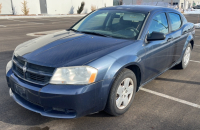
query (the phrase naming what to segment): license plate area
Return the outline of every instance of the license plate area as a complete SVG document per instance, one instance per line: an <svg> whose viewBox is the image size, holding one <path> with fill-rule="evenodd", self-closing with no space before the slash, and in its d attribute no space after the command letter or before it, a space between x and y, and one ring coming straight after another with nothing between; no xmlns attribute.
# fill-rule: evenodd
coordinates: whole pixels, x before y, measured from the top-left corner
<svg viewBox="0 0 200 130"><path fill-rule="evenodd" d="M15 91L17 94L24 98L27 98L26 93L26 89L15 83L14 85Z"/></svg>

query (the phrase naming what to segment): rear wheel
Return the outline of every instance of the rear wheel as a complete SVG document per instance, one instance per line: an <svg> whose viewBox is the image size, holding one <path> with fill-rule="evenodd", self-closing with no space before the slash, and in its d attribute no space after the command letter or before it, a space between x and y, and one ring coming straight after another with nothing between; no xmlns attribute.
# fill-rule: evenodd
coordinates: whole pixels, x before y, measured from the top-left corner
<svg viewBox="0 0 200 130"><path fill-rule="evenodd" d="M105 110L108 114L116 116L123 114L128 110L132 103L136 92L136 85L137 87L136 77L134 73L131 70L127 69L123 69L120 73L116 78L111 89L107 103Z"/></svg>
<svg viewBox="0 0 200 130"><path fill-rule="evenodd" d="M185 69L188 65L190 60L191 52L191 44L188 44L188 45L186 49L183 57L181 63L176 66L180 69Z"/></svg>

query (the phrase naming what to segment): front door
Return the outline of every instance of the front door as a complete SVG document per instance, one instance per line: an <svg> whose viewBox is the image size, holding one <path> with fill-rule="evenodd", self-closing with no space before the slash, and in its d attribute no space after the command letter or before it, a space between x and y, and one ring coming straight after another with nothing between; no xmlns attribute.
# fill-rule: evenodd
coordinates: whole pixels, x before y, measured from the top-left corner
<svg viewBox="0 0 200 130"><path fill-rule="evenodd" d="M46 0L40 0L40 4L41 14L47 14L47 7Z"/></svg>
<svg viewBox="0 0 200 130"><path fill-rule="evenodd" d="M158 75L170 66L169 56L169 52L172 45L170 32L169 31L169 27L166 15L166 13L157 13L159 14L155 14L150 23L148 31L148 35L151 35L152 32L161 32L165 34L166 34L166 36L165 40L163 40L151 41L145 44L146 53L146 57L144 65L145 65L145 80L147 81L153 78Z"/></svg>

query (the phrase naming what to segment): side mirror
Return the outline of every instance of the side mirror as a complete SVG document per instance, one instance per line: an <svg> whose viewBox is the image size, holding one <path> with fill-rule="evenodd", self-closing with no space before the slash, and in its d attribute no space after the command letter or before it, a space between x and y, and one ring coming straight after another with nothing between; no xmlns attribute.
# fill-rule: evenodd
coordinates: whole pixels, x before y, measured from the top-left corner
<svg viewBox="0 0 200 130"><path fill-rule="evenodd" d="M160 32L152 32L151 34L147 34L147 41L153 41L160 40L164 40L165 38L165 34Z"/></svg>

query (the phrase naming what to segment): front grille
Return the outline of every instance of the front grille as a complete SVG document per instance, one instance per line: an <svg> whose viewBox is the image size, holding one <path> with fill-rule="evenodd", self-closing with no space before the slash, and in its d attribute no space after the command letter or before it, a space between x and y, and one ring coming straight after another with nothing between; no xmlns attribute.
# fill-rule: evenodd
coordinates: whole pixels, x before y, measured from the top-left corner
<svg viewBox="0 0 200 130"><path fill-rule="evenodd" d="M17 72L19 76L24 77L24 74L22 69L14 64L13 65L13 69Z"/></svg>
<svg viewBox="0 0 200 130"><path fill-rule="evenodd" d="M31 81L40 83L41 84L49 82L49 81L51 77L47 76L46 76L35 74L28 72L27 73L27 79Z"/></svg>
<svg viewBox="0 0 200 130"><path fill-rule="evenodd" d="M25 63L26 62L14 56L13 60L14 60L20 64L22 66L24 66Z"/></svg>
<svg viewBox="0 0 200 130"><path fill-rule="evenodd" d="M48 84L52 76L55 69L56 68L42 66L33 64L25 61L26 60L23 60L15 56L14 55L13 62L13 71L15 75L25 80L26 81L37 84L41 85L45 85Z"/></svg>

